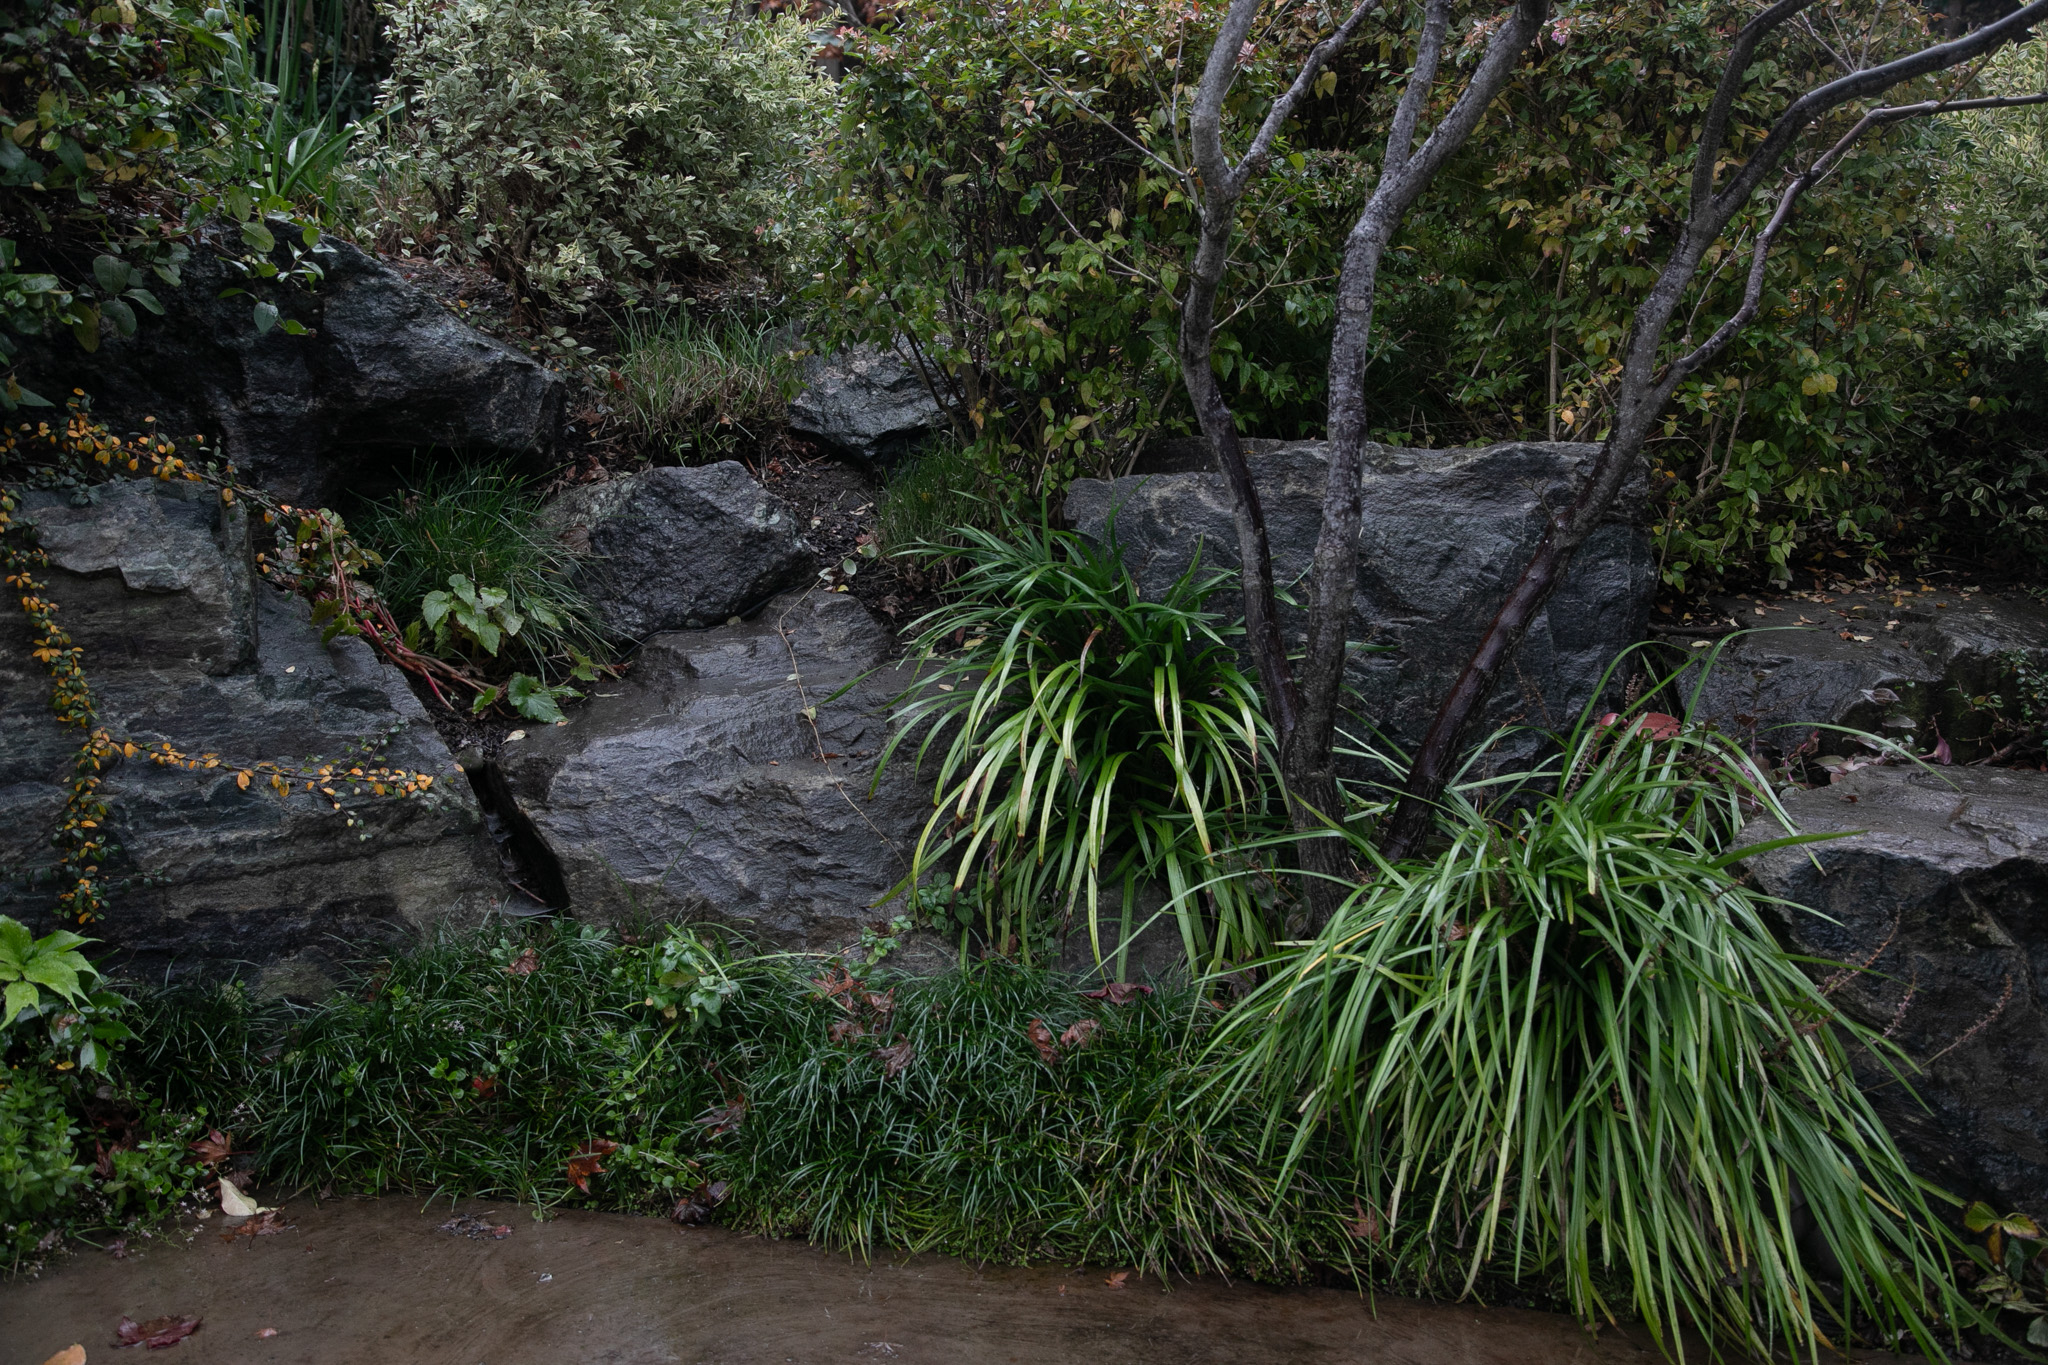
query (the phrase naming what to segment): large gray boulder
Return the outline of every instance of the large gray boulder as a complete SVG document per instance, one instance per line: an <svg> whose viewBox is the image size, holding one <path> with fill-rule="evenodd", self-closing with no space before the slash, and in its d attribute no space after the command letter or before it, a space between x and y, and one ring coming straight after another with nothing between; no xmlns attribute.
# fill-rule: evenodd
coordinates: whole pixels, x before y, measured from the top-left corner
<svg viewBox="0 0 2048 1365"><path fill-rule="evenodd" d="M855 345L826 356L813 356L806 362L805 387L789 406L789 425L793 432L813 437L840 454L868 463L888 465L946 423L945 414L919 370L894 351Z"/></svg>
<svg viewBox="0 0 2048 1365"><path fill-rule="evenodd" d="M502 751L502 781L526 822L558 864L571 911L580 919L617 922L638 918L717 919L790 947L835 947L857 938L861 925L890 917L883 900L906 874L931 798L912 776L906 751L870 797L876 758L886 742L888 705L910 676L890 666L890 636L848 595L816 591L779 597L750 622L699 631L660 634L645 642L626 677L562 725L537 730Z"/></svg>
<svg viewBox="0 0 2048 1365"><path fill-rule="evenodd" d="M1705 678L1695 716L1762 748L1784 754L1808 741L1817 726L1842 726L1877 733L1919 752L1931 752L1945 738L1956 760L1980 758L2013 737L1994 729L1998 708L1980 700L1997 694L2007 712L2018 711L2017 672L2048 670L2048 610L2029 598L1953 588L1924 591L1816 593L1767 599L1724 598L1716 600L1717 619L1750 628L1721 645ZM1821 752L1844 749L1849 741L1823 731L1816 745Z"/></svg>
<svg viewBox="0 0 2048 1365"><path fill-rule="evenodd" d="M149 977L253 962L271 981L312 989L332 959L355 945L386 942L440 921L474 922L504 893L475 799L404 679L356 639L323 645L303 606L254 577L246 520L199 485L129 481L95 486L77 506L69 494L27 493L19 519L34 526L51 565L38 573L82 655L103 728L145 751L163 743L217 765L190 772L130 757L106 775L110 833L120 852L107 867L108 915L86 930L109 944L131 971ZM54 899L43 873L81 735L51 714L49 678L17 640L0 651L0 912L46 923ZM243 789L237 772L262 762L401 768L435 778L424 799L356 798L337 783L346 812L303 790L282 801L259 781Z"/></svg>
<svg viewBox="0 0 2048 1365"><path fill-rule="evenodd" d="M156 430L179 439L205 431L244 475L286 501L318 505L343 492L377 491L393 482L397 464L430 450L512 459L554 447L559 438L567 387L559 374L467 325L391 267L344 242L326 238L311 253L325 275L313 290L252 281L217 254L244 250L213 228L183 268L180 287L149 282L167 313L144 319L134 338L104 337L96 353L86 353L68 335L54 334L27 353L21 381L52 399L79 387L94 400L96 413L118 430L138 429L153 416ZM291 336L280 325L258 335L251 313L259 296L307 331Z"/></svg>
<svg viewBox="0 0 2048 1365"><path fill-rule="evenodd" d="M1380 649L1354 652L1346 668L1361 711L1356 720L1406 752L1419 742L1447 690L1495 614L1539 539L1547 511L1572 498L1597 449L1593 445L1516 443L1476 449L1435 451L1368 446L1362 480L1363 518L1352 638ZM1568 574L1532 627L1484 713L1487 729L1513 721L1541 729L1569 727L1618 654L1642 638L1656 582L1655 559L1646 531L1641 485L1636 484L1580 550ZM1159 595L1200 553L1203 564L1238 566L1238 547L1230 503L1220 476L1178 463L1179 472L1075 480L1066 491L1066 515L1079 530L1099 542L1114 537L1145 593ZM1278 581L1290 584L1308 569L1320 528L1328 462L1322 442L1257 443L1250 463L1263 508ZM1536 746L1526 737L1496 751L1496 762L1522 761ZM1300 639L1302 612L1287 610L1282 625Z"/></svg>
<svg viewBox="0 0 2048 1365"><path fill-rule="evenodd" d="M543 523L584 558L576 579L612 632L637 640L659 632L723 623L732 616L751 612L778 592L804 581L813 569L813 555L799 535L790 510L734 461L703 466L658 468L624 479L572 488L548 506Z"/></svg>
<svg viewBox="0 0 2048 1365"><path fill-rule="evenodd" d="M1862 970L1817 969L1851 1017L1889 1036L1911 1059L1907 1077L1921 1104L1868 1055L1858 1058L1858 1075L1900 1145L1928 1177L1965 1198L1984 1198L2000 1210L2048 1214L2048 869L2048 774L2031 771L1881 766L1845 773L1830 786L1787 795L1786 809L1801 832L1853 832L1846 839L1758 854L1744 864L1757 887L1792 904L1782 911L1782 931L1791 949ZM1760 819L1741 834L1751 844L1783 834L1776 824Z"/></svg>

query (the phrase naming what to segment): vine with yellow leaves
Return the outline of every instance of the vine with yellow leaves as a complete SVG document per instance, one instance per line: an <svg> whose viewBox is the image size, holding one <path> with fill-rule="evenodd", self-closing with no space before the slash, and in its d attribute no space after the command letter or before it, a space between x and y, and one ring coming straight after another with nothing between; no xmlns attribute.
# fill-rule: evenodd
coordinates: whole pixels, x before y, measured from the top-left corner
<svg viewBox="0 0 2048 1365"><path fill-rule="evenodd" d="M123 760L144 758L158 766L194 772L232 771L239 789L266 788L281 798L316 795L355 827L362 822L343 805L343 794L405 799L427 796L435 781L434 774L360 762L233 762L214 752L187 753L166 742L139 744L102 726L80 648L58 622L48 583L36 576L49 562L16 516L20 500L13 489L0 483L0 573L18 598L30 628L30 654L51 677L51 708L60 723L82 733L54 843L60 855L49 875L58 885L56 904L60 918L83 925L103 915L102 871L117 851L106 829L110 806L102 790L105 771ZM146 476L157 480L198 482L214 489L225 506L240 503L280 530L278 555L256 552L257 569L274 585L308 598L326 642L344 634L360 636L385 659L422 678L445 704L451 687L483 693L488 685L467 670L410 649L387 608L356 575L381 561L351 538L341 517L326 508L295 508L237 480L233 466L211 462L198 467L178 456L174 443L153 432L124 440L92 420L84 394L74 394L65 423L26 422L0 434L0 459L48 456L38 472L48 481L76 483L98 471Z"/></svg>

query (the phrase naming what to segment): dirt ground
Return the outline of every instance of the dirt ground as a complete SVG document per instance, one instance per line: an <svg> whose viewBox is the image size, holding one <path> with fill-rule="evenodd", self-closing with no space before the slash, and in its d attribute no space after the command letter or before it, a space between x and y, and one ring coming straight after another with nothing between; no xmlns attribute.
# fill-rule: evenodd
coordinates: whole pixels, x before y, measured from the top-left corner
<svg viewBox="0 0 2048 1365"><path fill-rule="evenodd" d="M1646 1340L1613 1330L1594 1337L1564 1318L1529 1311L1365 1300L1340 1290L1277 1290L1205 1280L1172 1288L1130 1277L1114 1289L1105 1270L983 1268L933 1255L863 1263L806 1246L628 1216L571 1212L542 1223L512 1204L463 1203L476 1237L441 1230L452 1209L387 1200L287 1203L279 1235L223 1238L220 1215L189 1233L143 1242L123 1260L89 1250L55 1264L38 1281L0 1285L0 1365L36 1365L76 1342L92 1362L110 1362L119 1320L199 1315L202 1327L167 1353L142 1356L171 1365L259 1362L323 1365L790 1365L890 1361L931 1365L1337 1365L1650 1365L1659 1358Z"/></svg>

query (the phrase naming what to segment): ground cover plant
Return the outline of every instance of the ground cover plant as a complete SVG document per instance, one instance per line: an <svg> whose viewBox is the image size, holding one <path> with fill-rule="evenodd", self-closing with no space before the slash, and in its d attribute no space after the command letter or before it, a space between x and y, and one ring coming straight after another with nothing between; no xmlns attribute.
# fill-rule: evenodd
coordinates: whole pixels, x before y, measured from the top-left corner
<svg viewBox="0 0 2048 1365"><path fill-rule="evenodd" d="M682 463L705 462L758 446L785 417L789 400L802 390L802 374L793 327L772 318L703 317L692 309L680 308L661 314L628 314L620 329L620 352L614 363L616 382L640 427L669 456Z"/></svg>
<svg viewBox="0 0 2048 1365"><path fill-rule="evenodd" d="M719 1221L864 1252L904 1246L1005 1261L1062 1259L1138 1267L1152 1273L1217 1269L1287 1280L1364 1256L1341 1168L1306 1154L1297 1180L1277 1196L1259 1151L1261 1116L1253 1106L1224 1121L1186 1108L1189 1050L1217 1013L1189 984L1083 991L1070 977L997 959L930 979L893 974L885 963L744 954L682 930L660 930L637 942L564 923L442 941L364 965L332 1000L311 1007L260 1003L237 989L185 987L148 998L140 1063L174 1104L208 1108L274 1180L318 1190L513 1197L547 1208L570 1203Z"/></svg>

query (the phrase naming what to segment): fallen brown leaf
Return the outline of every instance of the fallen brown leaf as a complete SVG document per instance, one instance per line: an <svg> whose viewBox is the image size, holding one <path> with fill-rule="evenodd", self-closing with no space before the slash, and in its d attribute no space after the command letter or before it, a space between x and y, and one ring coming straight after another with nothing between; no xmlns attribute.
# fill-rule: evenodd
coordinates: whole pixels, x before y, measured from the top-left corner
<svg viewBox="0 0 2048 1365"><path fill-rule="evenodd" d="M836 1044L852 1039L866 1036L867 1030L864 1024L856 1018L847 1017L835 1021L828 1030L828 1040Z"/></svg>
<svg viewBox="0 0 2048 1365"><path fill-rule="evenodd" d="M260 1216L251 1218L240 1226L221 1235L224 1242L232 1242L234 1238L241 1236L253 1237L277 1234L287 1230L287 1225L281 1222L275 1209L263 1212Z"/></svg>
<svg viewBox="0 0 2048 1365"><path fill-rule="evenodd" d="M693 1226L707 1223L713 1211L726 1199L729 1189L727 1181L703 1182L693 1191L678 1201L672 1212L672 1218L680 1224Z"/></svg>
<svg viewBox="0 0 2048 1365"><path fill-rule="evenodd" d="M503 970L508 974L516 976L527 976L537 970L539 964L536 950L530 947L523 951Z"/></svg>
<svg viewBox="0 0 2048 1365"><path fill-rule="evenodd" d="M872 1055L884 1063L884 1078L893 1078L902 1072L914 1058L914 1046L904 1035L898 1034L894 1043L890 1046L878 1049Z"/></svg>
<svg viewBox="0 0 2048 1365"><path fill-rule="evenodd" d="M231 1135L218 1129L212 1129L206 1137L190 1143L189 1148L203 1164L215 1164L227 1158L232 1152Z"/></svg>
<svg viewBox="0 0 2048 1365"><path fill-rule="evenodd" d="M567 1165L567 1174L579 1190L587 1194L589 1190L589 1179L592 1175L604 1173L600 1160L617 1149L618 1145L614 1140L599 1138L584 1142L569 1159Z"/></svg>
<svg viewBox="0 0 2048 1365"><path fill-rule="evenodd" d="M1039 1019L1033 1018L1026 1029L1027 1037L1047 1065L1057 1064L1058 1054L1053 1035L1050 1029Z"/></svg>
<svg viewBox="0 0 2048 1365"><path fill-rule="evenodd" d="M147 1349L161 1349L174 1346L200 1328L202 1320L198 1317L165 1316L137 1324L132 1318L123 1317L117 1327L116 1348L141 1346Z"/></svg>
<svg viewBox="0 0 2048 1365"><path fill-rule="evenodd" d="M440 1225L438 1230L473 1239L488 1237L494 1240L502 1240L514 1231L510 1225L494 1225L474 1215L461 1214Z"/></svg>
<svg viewBox="0 0 2048 1365"><path fill-rule="evenodd" d="M1354 1196L1354 1220L1344 1224L1345 1230L1353 1237L1375 1243L1380 1240L1380 1227L1377 1215L1364 1209L1359 1199Z"/></svg>
<svg viewBox="0 0 2048 1365"><path fill-rule="evenodd" d="M1098 1030L1100 1026L1097 1020L1091 1017L1082 1019L1069 1026L1060 1036L1060 1045L1070 1049L1078 1049L1084 1047Z"/></svg>
<svg viewBox="0 0 2048 1365"><path fill-rule="evenodd" d="M258 1330L255 1334L256 1338L261 1339L270 1339L278 1336L278 1330L272 1327L266 1327Z"/></svg>
<svg viewBox="0 0 2048 1365"><path fill-rule="evenodd" d="M1102 1000L1115 1005L1126 1004L1141 995L1150 996L1153 992L1153 986L1127 982L1115 982L1096 990L1080 992L1084 998Z"/></svg>
<svg viewBox="0 0 2048 1365"><path fill-rule="evenodd" d="M42 1365L85 1365L86 1353L82 1345L74 1344L48 1358Z"/></svg>
<svg viewBox="0 0 2048 1365"><path fill-rule="evenodd" d="M1131 1272L1127 1271L1119 1271L1113 1273L1105 1280L1105 1284L1112 1290L1121 1290L1125 1288Z"/></svg>
<svg viewBox="0 0 2048 1365"><path fill-rule="evenodd" d="M738 1129L743 1121L747 1110L747 1100L742 1094L726 1105L711 1110L694 1122L707 1129L706 1137L718 1137Z"/></svg>

